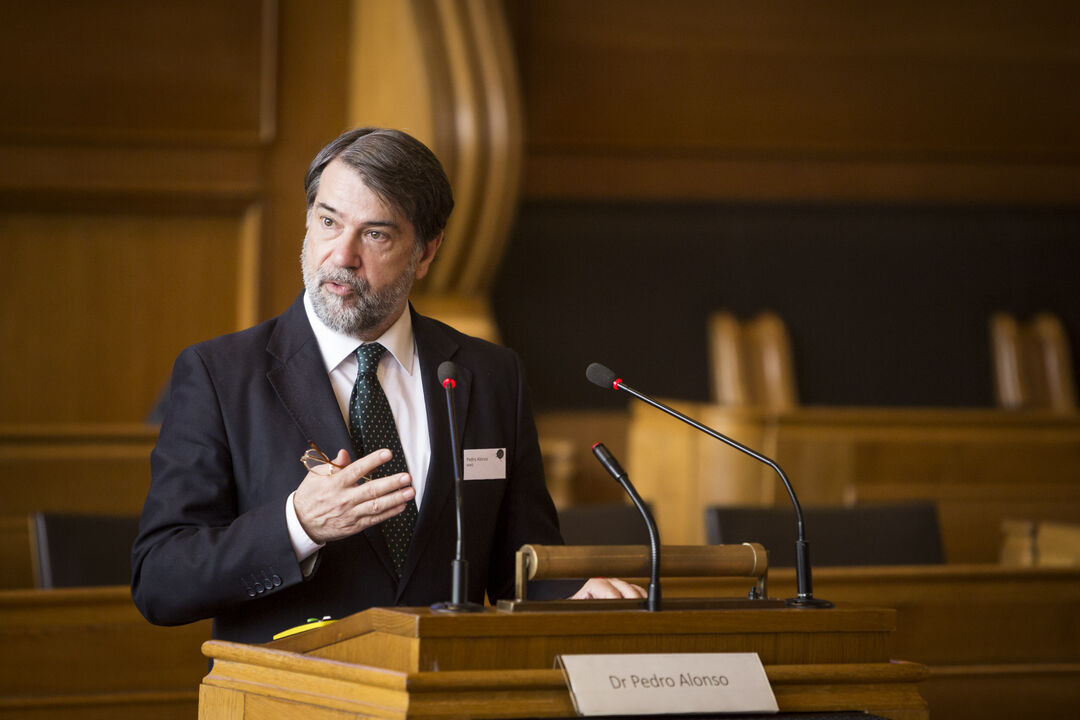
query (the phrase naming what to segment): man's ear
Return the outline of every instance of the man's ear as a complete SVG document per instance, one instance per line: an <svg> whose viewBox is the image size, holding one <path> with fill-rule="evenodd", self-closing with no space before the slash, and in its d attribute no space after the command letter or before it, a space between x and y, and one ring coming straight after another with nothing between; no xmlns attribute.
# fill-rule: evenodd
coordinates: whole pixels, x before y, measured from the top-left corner
<svg viewBox="0 0 1080 720"><path fill-rule="evenodd" d="M418 280L424 277L427 273L445 236L441 232L437 237L432 240L427 242L418 261L414 279Z"/></svg>

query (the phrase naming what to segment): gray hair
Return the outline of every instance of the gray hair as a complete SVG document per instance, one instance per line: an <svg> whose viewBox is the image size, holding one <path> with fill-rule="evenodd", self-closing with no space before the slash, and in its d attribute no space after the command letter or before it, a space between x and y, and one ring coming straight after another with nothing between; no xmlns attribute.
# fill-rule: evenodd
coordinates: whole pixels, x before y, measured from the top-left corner
<svg viewBox="0 0 1080 720"><path fill-rule="evenodd" d="M308 211L313 206L323 169L333 160L339 158L361 176L366 186L384 202L404 214L414 226L419 246L435 239L444 229L454 205L451 186L440 162L429 148L414 137L398 130L366 127L346 132L324 147L314 158L304 179Z"/></svg>

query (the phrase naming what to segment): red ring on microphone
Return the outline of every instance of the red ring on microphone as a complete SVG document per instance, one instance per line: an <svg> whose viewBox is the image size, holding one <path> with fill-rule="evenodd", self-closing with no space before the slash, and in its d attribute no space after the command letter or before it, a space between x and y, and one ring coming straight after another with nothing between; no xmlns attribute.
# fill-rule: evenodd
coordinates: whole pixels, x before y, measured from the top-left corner
<svg viewBox="0 0 1080 720"><path fill-rule="evenodd" d="M448 378L443 381L442 385L445 389L449 382L450 388L456 388L456 383L453 378Z"/></svg>

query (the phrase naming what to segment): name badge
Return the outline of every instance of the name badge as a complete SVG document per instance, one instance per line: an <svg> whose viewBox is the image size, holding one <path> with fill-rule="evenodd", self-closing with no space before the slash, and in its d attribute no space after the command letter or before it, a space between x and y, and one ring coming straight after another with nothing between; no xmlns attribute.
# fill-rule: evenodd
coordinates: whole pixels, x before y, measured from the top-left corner
<svg viewBox="0 0 1080 720"><path fill-rule="evenodd" d="M464 454L464 467L463 480L506 479L506 448L493 448L491 449L465 449Z"/></svg>
<svg viewBox="0 0 1080 720"><path fill-rule="evenodd" d="M637 654L563 655L556 658L564 671L578 715L648 715L694 713L777 713L778 706L762 664L756 653L679 653L675 654Z"/></svg>

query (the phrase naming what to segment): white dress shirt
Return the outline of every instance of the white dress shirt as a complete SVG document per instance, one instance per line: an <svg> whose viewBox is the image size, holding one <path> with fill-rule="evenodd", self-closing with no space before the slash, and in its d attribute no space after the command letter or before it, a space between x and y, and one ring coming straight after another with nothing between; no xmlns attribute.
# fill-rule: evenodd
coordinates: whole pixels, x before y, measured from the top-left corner
<svg viewBox="0 0 1080 720"><path fill-rule="evenodd" d="M425 402L419 360L411 325L411 314L406 307L394 324L375 341L387 348L379 363L378 376L390 406L402 445L414 489L418 510L421 503L430 459L430 443ZM356 339L327 327L315 314L309 296L305 293L304 306L318 344L344 423L348 424L349 404L358 369L355 351L361 343ZM323 545L311 541L297 519L292 493L287 500L286 517L293 548L307 575L313 563L303 563ZM326 454L333 457L339 449L321 447ZM345 448L352 457L352 448Z"/></svg>

